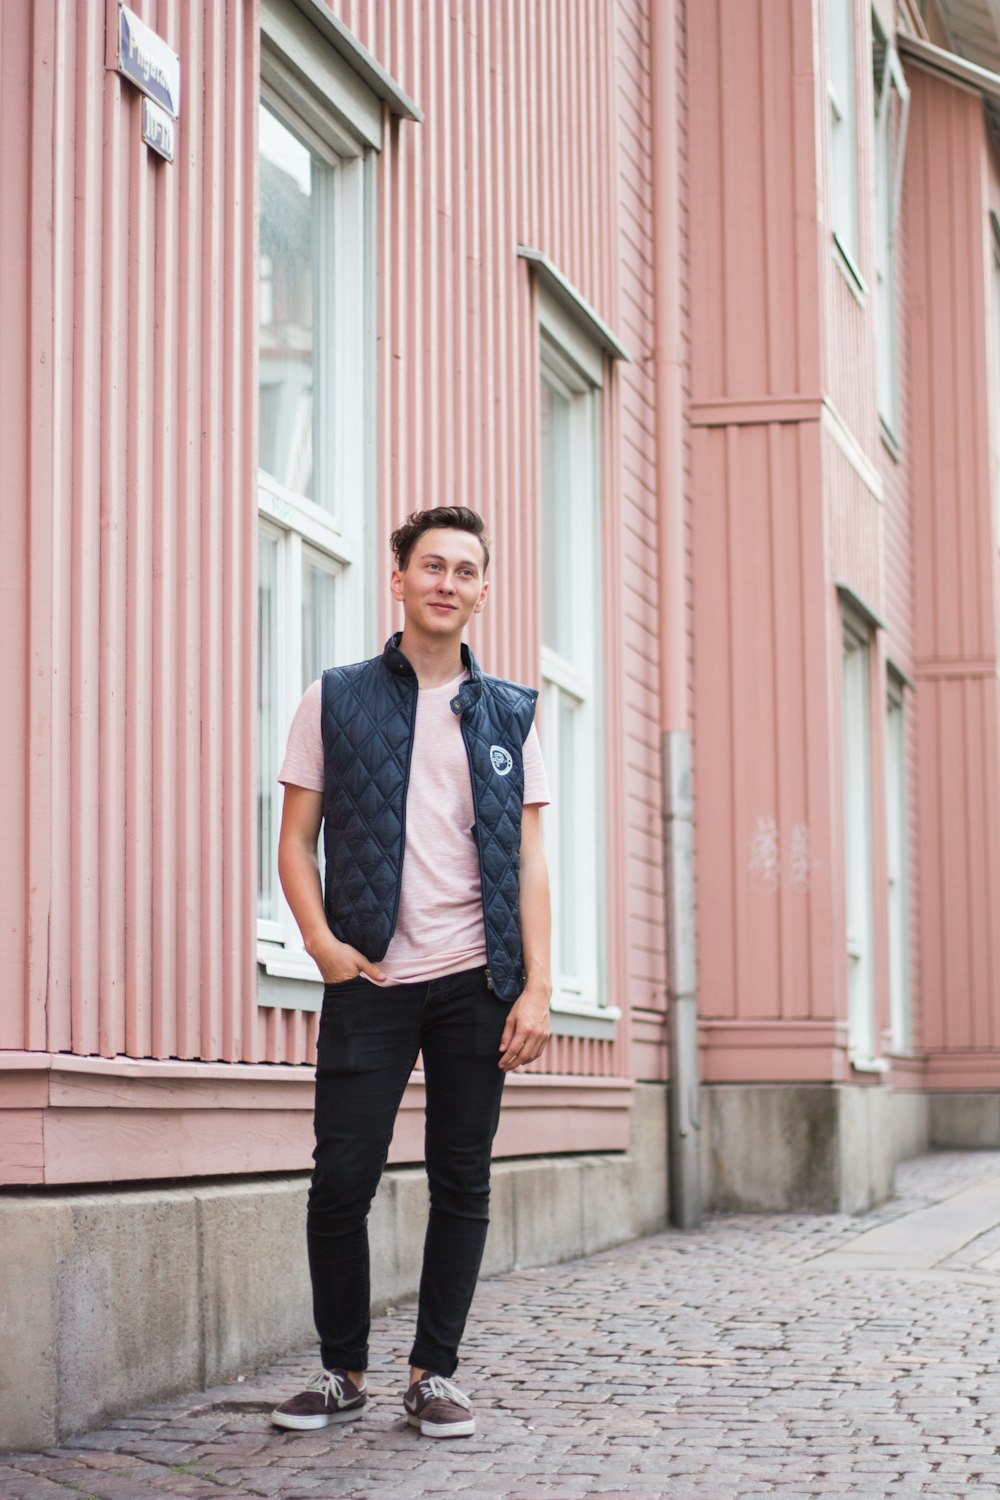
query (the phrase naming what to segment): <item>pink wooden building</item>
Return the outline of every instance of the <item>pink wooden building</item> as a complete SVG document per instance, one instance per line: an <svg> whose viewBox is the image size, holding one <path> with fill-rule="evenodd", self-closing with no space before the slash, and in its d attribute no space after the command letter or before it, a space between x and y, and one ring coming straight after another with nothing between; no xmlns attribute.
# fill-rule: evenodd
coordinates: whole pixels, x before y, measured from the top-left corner
<svg viewBox="0 0 1000 1500"><path fill-rule="evenodd" d="M319 985L276 883L277 768L292 708L323 666L373 653L394 624L387 602L388 531L414 505L471 503L486 515L494 543L493 596L472 643L489 668L541 687L540 728L555 797L544 829L556 893L554 1040L542 1061L508 1083L495 1177L491 1269L569 1256L718 1207L861 1207L889 1193L894 1161L929 1144L1000 1145L1000 683L1000 28L982 0L458 0L36 0L0 7L0 437L4 461L0 592L5 700L2 908L8 914L0 1013L0 1255L25 1292L0 1334L0 1434L14 1446L45 1442L151 1396L216 1379L310 1338L302 1224ZM411 1080L373 1222L385 1298L412 1292L420 1239L422 1078Z"/></svg>

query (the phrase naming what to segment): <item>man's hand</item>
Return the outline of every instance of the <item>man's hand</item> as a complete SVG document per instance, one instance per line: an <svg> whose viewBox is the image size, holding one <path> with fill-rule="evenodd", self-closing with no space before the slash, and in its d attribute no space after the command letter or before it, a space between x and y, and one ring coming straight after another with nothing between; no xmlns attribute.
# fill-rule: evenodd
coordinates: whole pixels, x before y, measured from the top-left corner
<svg viewBox="0 0 1000 1500"><path fill-rule="evenodd" d="M508 1014L501 1040L499 1066L503 1071L515 1071L540 1056L550 1038L548 987L529 983Z"/></svg>
<svg viewBox="0 0 1000 1500"><path fill-rule="evenodd" d="M319 968L326 984L338 984L364 975L377 981L383 981L387 977L381 969L353 947L337 940L326 927L312 942L305 943L307 950Z"/></svg>

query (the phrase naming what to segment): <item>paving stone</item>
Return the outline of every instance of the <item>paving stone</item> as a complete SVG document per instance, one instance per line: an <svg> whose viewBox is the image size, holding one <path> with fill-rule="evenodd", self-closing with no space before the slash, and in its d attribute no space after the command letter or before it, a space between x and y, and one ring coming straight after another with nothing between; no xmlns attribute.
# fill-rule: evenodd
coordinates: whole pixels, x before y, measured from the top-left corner
<svg viewBox="0 0 1000 1500"><path fill-rule="evenodd" d="M851 1268L817 1261L882 1224L896 1224L896 1239L915 1252L904 1219L1000 1176L1000 1153L948 1153L918 1159L898 1169L898 1198L865 1216L719 1215L691 1234L669 1232L575 1262L503 1275L480 1285L457 1377L475 1398L480 1429L475 1438L444 1444L425 1441L400 1416L413 1308L393 1311L373 1323L372 1403L363 1421L302 1435L278 1432L266 1420L273 1404L301 1386L319 1362L312 1346L234 1382L151 1406L42 1455L11 1455L0 1462L2 1500L157 1500L220 1500L228 1494L282 1500L432 1500L446 1496L502 1496L504 1500L664 1500L743 1500L768 1495L957 1500L994 1491L1000 1462L1000 1298L1000 1223L935 1270Z"/></svg>

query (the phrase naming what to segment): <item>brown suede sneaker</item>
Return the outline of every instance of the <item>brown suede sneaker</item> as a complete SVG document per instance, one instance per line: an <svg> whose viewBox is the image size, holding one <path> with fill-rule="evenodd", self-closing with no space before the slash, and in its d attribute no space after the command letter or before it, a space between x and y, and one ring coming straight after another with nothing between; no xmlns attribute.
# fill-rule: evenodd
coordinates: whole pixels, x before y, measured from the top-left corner
<svg viewBox="0 0 1000 1500"><path fill-rule="evenodd" d="M427 1373L423 1378L414 1383L403 1396L408 1424L418 1427L425 1437L446 1438L474 1435L476 1426L469 1397L447 1378Z"/></svg>
<svg viewBox="0 0 1000 1500"><path fill-rule="evenodd" d="M358 1389L342 1368L329 1371L324 1370L307 1382L306 1389L277 1406L270 1414L273 1425L292 1430L311 1430L349 1421L361 1416L368 1399L366 1384Z"/></svg>

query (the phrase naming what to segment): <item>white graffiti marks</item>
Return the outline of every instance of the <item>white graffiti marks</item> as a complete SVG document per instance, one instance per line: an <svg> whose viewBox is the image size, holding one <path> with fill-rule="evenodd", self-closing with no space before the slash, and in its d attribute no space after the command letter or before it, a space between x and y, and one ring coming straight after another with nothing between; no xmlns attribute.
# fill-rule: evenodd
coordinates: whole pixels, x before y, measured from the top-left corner
<svg viewBox="0 0 1000 1500"><path fill-rule="evenodd" d="M773 894L779 889L782 872L781 843L777 822L773 817L760 815L750 836L749 871L752 889L760 894ZM811 857L809 826L801 822L794 825L788 838L786 869L792 888L800 892L809 892L812 872L820 863Z"/></svg>
<svg viewBox="0 0 1000 1500"><path fill-rule="evenodd" d="M798 823L792 828L790 857L791 881L794 889L805 892L809 890L811 875L814 864L810 856L810 840L808 824Z"/></svg>
<svg viewBox="0 0 1000 1500"><path fill-rule="evenodd" d="M749 870L753 889L766 894L777 890L780 880L780 863L778 829L774 819L760 816L751 837Z"/></svg>

